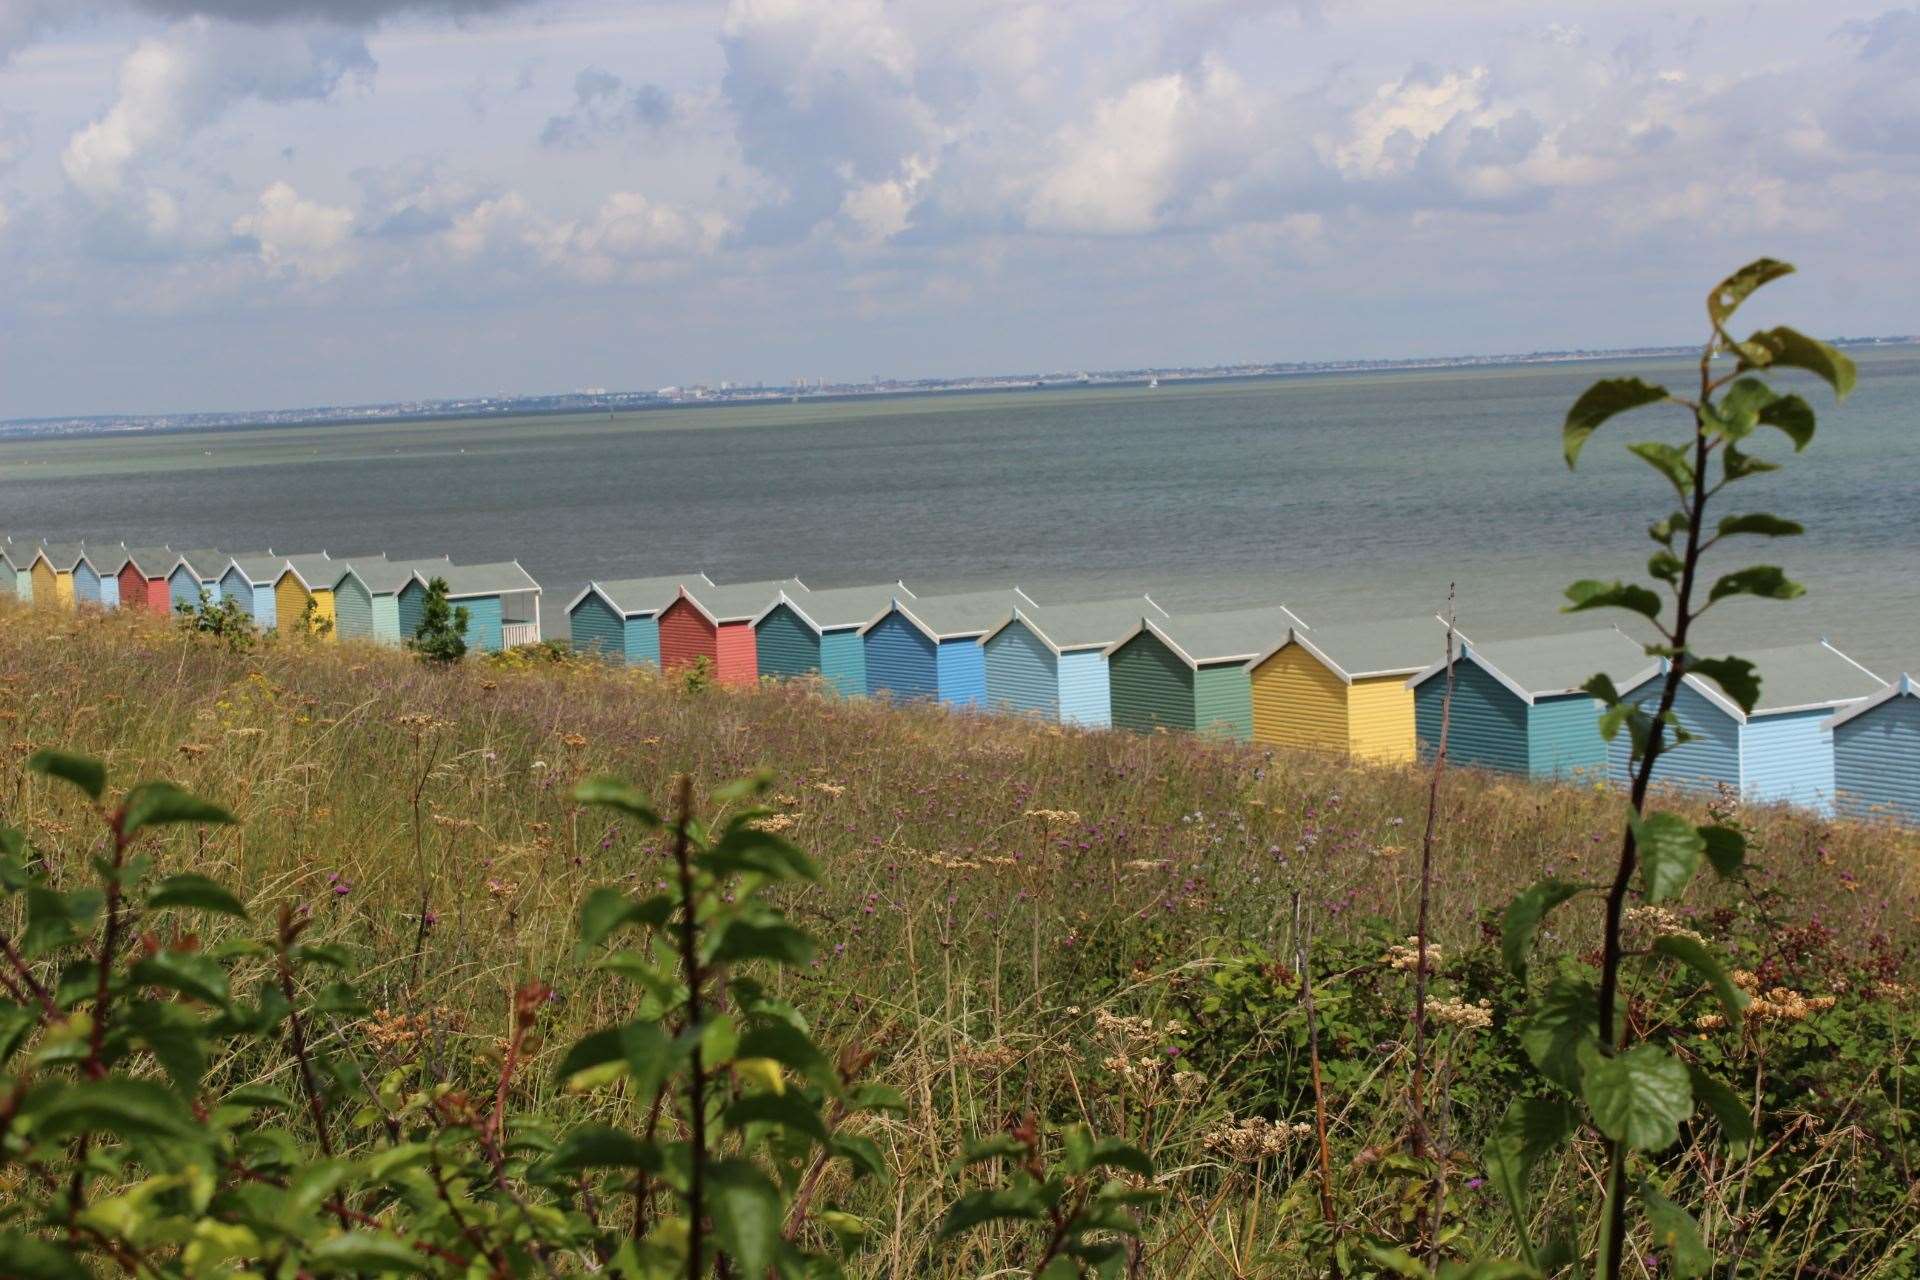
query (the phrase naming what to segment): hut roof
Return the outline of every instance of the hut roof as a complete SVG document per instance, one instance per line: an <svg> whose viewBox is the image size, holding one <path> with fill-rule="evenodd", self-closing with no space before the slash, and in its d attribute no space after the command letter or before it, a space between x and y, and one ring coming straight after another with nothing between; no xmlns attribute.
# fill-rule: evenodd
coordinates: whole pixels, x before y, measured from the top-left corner
<svg viewBox="0 0 1920 1280"><path fill-rule="evenodd" d="M1038 608L1032 599L1016 587L1011 589L903 599L896 599L880 615L861 627L863 633L875 626L889 613L897 611L913 625L935 641L978 637L998 628L1019 608Z"/></svg>
<svg viewBox="0 0 1920 1280"><path fill-rule="evenodd" d="M239 554L229 557L229 565L240 569L251 585L272 585L284 571L290 557L266 552Z"/></svg>
<svg viewBox="0 0 1920 1280"><path fill-rule="evenodd" d="M36 551L36 557L44 555L52 567L59 571L70 572L83 560L91 565L92 561L83 544L53 543L55 544L41 544Z"/></svg>
<svg viewBox="0 0 1920 1280"><path fill-rule="evenodd" d="M1760 695L1750 713L1743 712L1736 702L1710 676L1689 672L1686 681L1736 720L1744 721L1751 715L1777 714L1836 706L1879 694L1888 684L1824 640L1797 645L1742 651L1735 655L1753 663L1760 680ZM1669 668L1665 660L1638 673L1632 680L1633 688L1657 677Z"/></svg>
<svg viewBox="0 0 1920 1280"><path fill-rule="evenodd" d="M339 572L334 579L335 587L349 575L356 577L367 589L371 596L396 595L416 578L427 579L437 576L445 577L452 568L450 559L442 557L436 559L398 560L356 558L339 562Z"/></svg>
<svg viewBox="0 0 1920 1280"><path fill-rule="evenodd" d="M810 593L801 581L795 578L713 586L694 584L682 585L681 595L714 624L750 622L758 618L784 595L790 599L803 597Z"/></svg>
<svg viewBox="0 0 1920 1280"><path fill-rule="evenodd" d="M319 589L330 589L337 579L332 567L337 563L331 556L324 553L294 555L282 558L283 566L280 576L284 577L287 572L292 572L308 590Z"/></svg>
<svg viewBox="0 0 1920 1280"><path fill-rule="evenodd" d="M1308 629L1298 617L1282 605L1261 608L1177 615L1160 619L1144 618L1109 649L1116 649L1143 630L1150 632L1191 667L1248 662L1271 649L1292 628Z"/></svg>
<svg viewBox="0 0 1920 1280"><path fill-rule="evenodd" d="M228 554L215 549L203 548L176 553L173 566L169 573L183 565L199 579L204 582L216 581L231 558Z"/></svg>
<svg viewBox="0 0 1920 1280"><path fill-rule="evenodd" d="M1912 675L1903 673L1894 681L1885 685L1879 692L1849 705L1824 723L1823 727L1830 729L1872 710L1887 702L1901 697L1920 698L1920 689Z"/></svg>
<svg viewBox="0 0 1920 1280"><path fill-rule="evenodd" d="M591 581L566 607L569 614L591 594L597 594L612 608L624 617L651 616L672 604L678 597L682 586L699 589L711 589L714 585L703 572L690 575L674 575L643 578Z"/></svg>
<svg viewBox="0 0 1920 1280"><path fill-rule="evenodd" d="M1539 698L1576 692L1595 674L1605 674L1618 686L1624 686L1646 662L1644 647L1617 629L1609 628L1464 645L1459 658L1476 663L1528 704ZM1447 664L1441 659L1408 680L1410 688L1444 671Z"/></svg>
<svg viewBox="0 0 1920 1280"><path fill-rule="evenodd" d="M163 576L178 563L178 554L166 547L126 547L122 545L113 555L113 570L116 574L130 563L146 578Z"/></svg>
<svg viewBox="0 0 1920 1280"><path fill-rule="evenodd" d="M1105 649L1138 628L1144 618L1166 619L1170 616L1146 595L1125 598L1037 607L1022 606L983 639L989 640L1017 620L1056 653L1095 648Z"/></svg>
<svg viewBox="0 0 1920 1280"><path fill-rule="evenodd" d="M914 595L902 582L892 584L835 588L792 594L784 591L755 619L756 623L783 603L791 608L818 633L863 627L886 613L894 602L899 599L914 600Z"/></svg>
<svg viewBox="0 0 1920 1280"><path fill-rule="evenodd" d="M433 575L414 574L425 581L428 576L439 576L448 583L448 599L456 599L540 591L539 585L515 560L477 565L451 565Z"/></svg>
<svg viewBox="0 0 1920 1280"><path fill-rule="evenodd" d="M1297 644L1348 683L1356 679L1411 674L1422 670L1444 649L1447 623L1435 614L1364 622L1324 624L1308 630L1292 629L1282 641L1260 657L1262 664L1289 644ZM1466 644L1469 638L1455 629L1457 644Z"/></svg>

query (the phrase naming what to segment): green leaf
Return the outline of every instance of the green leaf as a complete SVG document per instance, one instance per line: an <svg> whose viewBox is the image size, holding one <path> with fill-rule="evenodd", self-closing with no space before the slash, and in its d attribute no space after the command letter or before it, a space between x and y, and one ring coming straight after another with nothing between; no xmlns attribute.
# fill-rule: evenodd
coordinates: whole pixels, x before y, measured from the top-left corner
<svg viewBox="0 0 1920 1280"><path fill-rule="evenodd" d="M1784 326L1754 333L1740 347L1740 368L1798 368L1812 373L1829 384L1838 399L1844 399L1854 387L1858 373L1851 359L1831 345Z"/></svg>
<svg viewBox="0 0 1920 1280"><path fill-rule="evenodd" d="M574 1172L596 1168L628 1168L657 1171L662 1167L662 1154L656 1146L624 1131L601 1125L584 1125L567 1132L559 1148L545 1163L555 1171Z"/></svg>
<svg viewBox="0 0 1920 1280"><path fill-rule="evenodd" d="M103 1133L116 1136L145 1135L193 1139L205 1138L207 1132L194 1118L182 1098L171 1089L154 1081L111 1077L79 1083L53 1085L35 1091L21 1111L34 1117L38 1135L47 1138L71 1137L84 1133Z"/></svg>
<svg viewBox="0 0 1920 1280"><path fill-rule="evenodd" d="M1516 1260L1488 1259L1478 1259L1466 1262L1449 1262L1442 1265L1438 1274L1438 1280L1542 1280L1545 1273L1541 1269Z"/></svg>
<svg viewBox="0 0 1920 1280"><path fill-rule="evenodd" d="M1746 454L1729 442L1725 447L1722 454L1724 477L1730 482L1746 478L1750 476L1780 470L1779 465L1753 455Z"/></svg>
<svg viewBox="0 0 1920 1280"><path fill-rule="evenodd" d="M737 1275L764 1277L779 1248L783 1212L780 1193L756 1165L744 1160L725 1160L711 1163L706 1170L707 1194L718 1244L734 1260Z"/></svg>
<svg viewBox="0 0 1920 1280"><path fill-rule="evenodd" d="M203 875L184 873L166 877L159 882L147 896L147 906L151 909L171 907L185 907L247 919L247 910L238 898L215 881Z"/></svg>
<svg viewBox="0 0 1920 1280"><path fill-rule="evenodd" d="M1566 588L1565 594L1571 603L1561 610L1568 613L1608 607L1626 609L1652 619L1658 619L1663 604L1657 592L1643 586L1618 581L1580 580Z"/></svg>
<svg viewBox="0 0 1920 1280"><path fill-rule="evenodd" d="M1139 1148L1120 1139L1109 1137L1095 1141L1087 1157L1087 1169L1113 1168L1136 1174L1144 1178L1153 1178L1155 1170L1153 1160Z"/></svg>
<svg viewBox="0 0 1920 1280"><path fill-rule="evenodd" d="M1691 527L1691 522L1684 512L1676 512L1649 526L1648 532L1651 539L1670 548L1675 537L1685 534Z"/></svg>
<svg viewBox="0 0 1920 1280"><path fill-rule="evenodd" d="M1805 532L1804 525L1764 513L1752 513L1724 517L1717 526L1717 536L1753 535L1768 537L1781 537L1798 536Z"/></svg>
<svg viewBox="0 0 1920 1280"><path fill-rule="evenodd" d="M556 1070L556 1078L564 1088L577 1076L584 1072L615 1062L622 1061L624 1057L621 1040L621 1027L612 1027L592 1032L571 1045Z"/></svg>
<svg viewBox="0 0 1920 1280"><path fill-rule="evenodd" d="M817 868L800 850L774 834L738 822L731 825L719 842L696 858L696 863L709 873L719 876L756 872L775 881L795 881L816 882L819 877Z"/></svg>
<svg viewBox="0 0 1920 1280"><path fill-rule="evenodd" d="M1770 386L1758 378L1738 378L1718 405L1710 406L1708 412L1719 428L1717 434L1731 441L1743 440L1750 435L1759 422L1761 414L1779 398Z"/></svg>
<svg viewBox="0 0 1920 1280"><path fill-rule="evenodd" d="M726 1109L722 1119L729 1129L738 1130L753 1124L771 1124L805 1136L823 1144L828 1141L828 1132L815 1106L797 1090L782 1093L764 1092L741 1097Z"/></svg>
<svg viewBox="0 0 1920 1280"><path fill-rule="evenodd" d="M579 803L613 808L637 820L645 827L654 828L661 826L661 821L645 795L629 784L607 775L586 780L575 788L574 799Z"/></svg>
<svg viewBox="0 0 1920 1280"><path fill-rule="evenodd" d="M1654 1246L1669 1257L1671 1275L1678 1280L1687 1280L1709 1274L1713 1265L1713 1256L1707 1247L1698 1225L1686 1211L1660 1193L1648 1180L1640 1179L1636 1187L1646 1213L1647 1222Z"/></svg>
<svg viewBox="0 0 1920 1280"><path fill-rule="evenodd" d="M842 1085L832 1063L805 1033L785 1021L764 1020L755 1023L742 1033L735 1055L740 1058L769 1058L810 1078L816 1083L837 1093Z"/></svg>
<svg viewBox="0 0 1920 1280"><path fill-rule="evenodd" d="M1610 677L1603 673L1595 673L1581 686L1583 690L1610 707L1620 703L1621 696Z"/></svg>
<svg viewBox="0 0 1920 1280"><path fill-rule="evenodd" d="M1704 843L1706 857L1722 878L1732 878L1740 874L1745 864L1746 841L1742 833L1732 828L1718 825L1708 825L1698 829Z"/></svg>
<svg viewBox="0 0 1920 1280"><path fill-rule="evenodd" d="M397 1238L365 1232L347 1232L327 1239L309 1249L302 1260L306 1270L315 1274L366 1273L376 1274L393 1272L424 1273L430 1269L425 1259L411 1247Z"/></svg>
<svg viewBox="0 0 1920 1280"><path fill-rule="evenodd" d="M142 959L132 969L133 980L138 984L162 987L179 992L203 1003L224 1009L230 1005L228 974L220 964L201 953L164 950Z"/></svg>
<svg viewBox="0 0 1920 1280"><path fill-rule="evenodd" d="M1020 1159L1026 1155L1028 1147L1010 1135L1003 1134L969 1143L952 1169L957 1171L967 1166L995 1159Z"/></svg>
<svg viewBox="0 0 1920 1280"><path fill-rule="evenodd" d="M1514 1099L1496 1127L1482 1155L1488 1177L1508 1205L1517 1223L1526 1223L1530 1217L1531 1174L1544 1158L1567 1145L1578 1125L1577 1114L1569 1101L1552 1096Z"/></svg>
<svg viewBox="0 0 1920 1280"><path fill-rule="evenodd" d="M428 1163L434 1156L433 1144L423 1142L411 1142L381 1150L364 1160L363 1165L366 1176L377 1182L389 1182L398 1175Z"/></svg>
<svg viewBox="0 0 1920 1280"><path fill-rule="evenodd" d="M1647 566L1649 574L1657 580L1677 586L1683 575L1684 563L1677 555L1668 550L1661 549L1649 558Z"/></svg>
<svg viewBox="0 0 1920 1280"><path fill-rule="evenodd" d="M1665 388L1649 384L1637 378L1598 380L1586 390L1569 410L1563 425L1563 450L1569 469L1573 468L1584 445L1598 427L1617 414L1669 399L1671 395Z"/></svg>
<svg viewBox="0 0 1920 1280"><path fill-rule="evenodd" d="M1517 895L1508 905L1502 923L1502 954L1509 971L1524 982L1526 977L1528 958L1538 926L1545 916L1560 905L1583 891L1584 885L1557 879L1537 882Z"/></svg>
<svg viewBox="0 0 1920 1280"><path fill-rule="evenodd" d="M1591 982L1564 976L1556 978L1535 1002L1519 1029L1519 1041L1541 1074L1570 1091L1579 1091L1583 1060L1599 1049L1597 991Z"/></svg>
<svg viewBox="0 0 1920 1280"><path fill-rule="evenodd" d="M1689 656L1685 664L1685 671L1711 679L1745 711L1750 712L1760 695L1761 683L1754 663L1735 657L1715 658L1698 658Z"/></svg>
<svg viewBox="0 0 1920 1280"><path fill-rule="evenodd" d="M233 824L235 820L226 809L196 797L171 783L153 780L134 787L125 798L119 818L119 829L124 839L142 830L157 825L188 823L209 824Z"/></svg>
<svg viewBox="0 0 1920 1280"><path fill-rule="evenodd" d="M690 1054L695 1037L677 1039L668 1035L665 1029L656 1022L641 1020L624 1025L618 1032L621 1053L632 1075L632 1087L636 1097L649 1100L661 1086Z"/></svg>
<svg viewBox="0 0 1920 1280"><path fill-rule="evenodd" d="M1725 323L1749 296L1767 283L1793 273L1795 268L1785 262L1763 257L1747 264L1715 286L1707 297L1707 308L1710 318L1716 329L1724 329Z"/></svg>
<svg viewBox="0 0 1920 1280"><path fill-rule="evenodd" d="M1387 1274L1404 1277L1408 1280L1431 1280L1427 1266L1402 1248L1384 1246L1370 1242L1364 1242L1364 1249L1373 1262Z"/></svg>
<svg viewBox="0 0 1920 1280"><path fill-rule="evenodd" d="M1683 502L1690 498L1694 480L1694 475L1688 452L1680 447L1660 442L1639 442L1628 445L1629 452L1645 461L1669 481Z"/></svg>
<svg viewBox="0 0 1920 1280"><path fill-rule="evenodd" d="M1774 566L1755 566L1721 576L1713 585L1709 594L1709 603L1728 597L1739 595L1751 595L1765 599L1791 600L1804 594L1804 586L1787 578L1782 570Z"/></svg>
<svg viewBox="0 0 1920 1280"><path fill-rule="evenodd" d="M1705 849L1705 843L1697 829L1676 814L1657 812L1631 822L1639 857L1643 889L1648 903L1657 904L1672 899L1684 891L1697 871Z"/></svg>
<svg viewBox="0 0 1920 1280"><path fill-rule="evenodd" d="M814 942L804 931L783 922L774 922L762 924L736 919L726 925L717 943L713 958L728 962L766 960L789 965L805 965L814 955Z"/></svg>
<svg viewBox="0 0 1920 1280"><path fill-rule="evenodd" d="M642 902L636 901L620 890L603 886L592 891L583 903L580 914L578 951L583 955L603 941L617 929L628 924L655 927L663 926L673 915L674 903L666 895L655 895Z"/></svg>
<svg viewBox="0 0 1920 1280"><path fill-rule="evenodd" d="M93 1276L79 1261L73 1251L14 1231L0 1232L0 1274L14 1280L93 1280Z"/></svg>
<svg viewBox="0 0 1920 1280"><path fill-rule="evenodd" d="M1803 450L1813 439L1816 429L1816 420L1814 412L1804 399L1794 393L1776 398L1761 410L1757 419L1759 424L1771 426L1785 433L1793 443L1796 452Z"/></svg>
<svg viewBox="0 0 1920 1280"><path fill-rule="evenodd" d="M1721 963L1708 946L1697 938L1680 934L1665 934L1656 939L1652 945L1654 951L1677 960L1690 969L1711 988L1729 1019L1738 1023L1750 1001L1748 996L1732 983Z"/></svg>
<svg viewBox="0 0 1920 1280"><path fill-rule="evenodd" d="M1609 1137L1639 1151L1663 1151L1678 1141L1680 1126L1691 1117L1693 1101L1690 1076L1685 1065L1655 1045L1639 1044L1617 1055L1596 1060L1585 1073L1581 1088L1598 1128Z"/></svg>
<svg viewBox="0 0 1920 1280"><path fill-rule="evenodd" d="M977 1191L963 1196L949 1207L939 1229L939 1238L944 1240L991 1221L1010 1220L1036 1221L1045 1216L1046 1207L1034 1187L1021 1186Z"/></svg>
<svg viewBox="0 0 1920 1280"><path fill-rule="evenodd" d="M1728 1141L1735 1143L1752 1142L1756 1133L1750 1109L1746 1101L1731 1088L1696 1065L1689 1065L1689 1071L1694 1095L1717 1119Z"/></svg>
<svg viewBox="0 0 1920 1280"><path fill-rule="evenodd" d="M52 750L42 750L33 754L25 764L28 770L65 781L79 788L97 802L104 790L107 776L105 766L100 762L91 758Z"/></svg>
<svg viewBox="0 0 1920 1280"><path fill-rule="evenodd" d="M32 885L26 890L27 926L20 939L21 948L28 957L38 957L77 940L90 930L92 921L104 905L104 896L100 890L90 887L63 893L38 885Z"/></svg>
<svg viewBox="0 0 1920 1280"><path fill-rule="evenodd" d="M841 1132L833 1135L827 1145L830 1153L849 1162L855 1177L872 1177L885 1182L889 1177L885 1160L877 1145L867 1137Z"/></svg>

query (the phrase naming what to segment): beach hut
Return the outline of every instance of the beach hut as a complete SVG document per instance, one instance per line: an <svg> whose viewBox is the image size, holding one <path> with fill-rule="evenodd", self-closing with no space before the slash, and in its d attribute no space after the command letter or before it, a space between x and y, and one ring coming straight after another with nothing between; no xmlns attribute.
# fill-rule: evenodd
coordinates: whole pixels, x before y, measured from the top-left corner
<svg viewBox="0 0 1920 1280"><path fill-rule="evenodd" d="M24 600L31 600L31 552L23 554L21 548L9 539L0 542L0 590Z"/></svg>
<svg viewBox="0 0 1920 1280"><path fill-rule="evenodd" d="M298 634L304 627L331 637L335 615L332 587L336 579L334 558L323 552L285 557L273 585L274 605L277 629L284 634Z"/></svg>
<svg viewBox="0 0 1920 1280"><path fill-rule="evenodd" d="M1883 691L1887 684L1825 641L1801 645L1742 651L1737 655L1754 664L1760 680L1760 697L1751 711L1744 711L1712 679L1692 672L1682 678L1673 712L1692 740L1665 750L1655 763L1654 781L1689 789L1710 790L1724 785L1751 802L1790 802L1831 813L1837 787L1835 742L1830 725L1836 713ZM1656 706L1670 664L1662 659L1620 686L1622 698L1644 706ZM1631 742L1624 730L1609 744L1609 772L1616 784L1630 783Z"/></svg>
<svg viewBox="0 0 1920 1280"><path fill-rule="evenodd" d="M286 570L290 556L274 554L270 549L263 553L249 553L230 557L219 581L222 597L234 599L260 631L276 630L278 623L278 604L276 589L279 580Z"/></svg>
<svg viewBox="0 0 1920 1280"><path fill-rule="evenodd" d="M119 572L127 549L123 543L109 548L88 548L88 558L98 572L99 603L105 609L116 609L120 607Z"/></svg>
<svg viewBox="0 0 1920 1280"><path fill-rule="evenodd" d="M1131 598L1048 606L1042 609L1018 607L1008 619L982 639L988 708L1040 716L1045 720L1090 727L1106 727L1112 724L1110 678L1107 649L1138 626L1143 617L1165 620L1169 615L1145 595Z"/></svg>
<svg viewBox="0 0 1920 1280"><path fill-rule="evenodd" d="M1200 732L1247 740L1252 736L1252 702L1248 663L1269 650L1292 628L1305 628L1300 619L1283 605L1252 609L1143 618L1108 650L1112 724L1143 733L1163 729Z"/></svg>
<svg viewBox="0 0 1920 1280"><path fill-rule="evenodd" d="M199 607L203 597L210 602L217 602L219 598L219 578L229 558L225 553L212 549L200 549L179 553L173 557L173 565L167 576L167 593L171 612ZM152 603L151 587L148 600Z"/></svg>
<svg viewBox="0 0 1920 1280"><path fill-rule="evenodd" d="M80 603L100 604L100 576L81 544L41 544L30 564L35 600L53 603L61 607L71 608Z"/></svg>
<svg viewBox="0 0 1920 1280"><path fill-rule="evenodd" d="M447 577L454 567L447 558L401 561L389 561L383 558L359 558L341 563L333 588L336 636L343 640L354 640L400 646L412 636L401 631L399 596L417 577L424 580Z"/></svg>
<svg viewBox="0 0 1920 1280"><path fill-rule="evenodd" d="M110 553L95 552L93 558L101 573L103 604L110 594L118 607L143 610L154 610L153 597L157 595L161 602L159 612L170 612L167 576L177 562L178 554L165 547L131 548L121 544Z"/></svg>
<svg viewBox="0 0 1920 1280"><path fill-rule="evenodd" d="M1860 817L1889 816L1906 824L1920 826L1920 691L1911 675L1904 675L1872 696L1851 705L1826 722L1833 744L1836 806L1841 812Z"/></svg>
<svg viewBox="0 0 1920 1280"><path fill-rule="evenodd" d="M661 665L659 614L678 600L681 588L710 589L715 585L703 574L699 574L590 582L567 607L572 647L579 651L597 653L612 660L628 664Z"/></svg>
<svg viewBox="0 0 1920 1280"><path fill-rule="evenodd" d="M465 637L468 648L492 653L540 640L540 585L515 561L467 566L450 565L441 571L424 575L415 570L412 581L401 588L397 596L400 633L404 640L417 635L431 579L437 576L447 582L449 604L468 609L469 619Z"/></svg>
<svg viewBox="0 0 1920 1280"><path fill-rule="evenodd" d="M1016 589L897 599L878 617L861 628L869 692L876 696L884 693L897 700L933 699L951 706L984 708L987 700L984 637L1011 617L1016 609L1039 607L1028 595Z"/></svg>
<svg viewBox="0 0 1920 1280"><path fill-rule="evenodd" d="M1606 773L1608 747L1597 728L1601 705L1581 688L1595 674L1606 674L1618 688L1647 663L1643 646L1612 628L1460 646L1454 665L1454 688L1446 738L1449 762L1541 778ZM1420 758L1430 760L1439 739L1447 682L1445 661L1441 659L1406 682L1415 699L1416 733Z"/></svg>
<svg viewBox="0 0 1920 1280"><path fill-rule="evenodd" d="M896 600L914 601L914 594L898 581L891 585L836 588L791 595L785 592L753 623L759 674L789 679L817 673L844 696L864 696L867 692L865 644L859 630L885 613Z"/></svg>
<svg viewBox="0 0 1920 1280"><path fill-rule="evenodd" d="M1279 746L1323 750L1384 763L1406 763L1416 758L1414 697L1406 681L1445 653L1446 621L1430 615L1359 623L1317 625L1309 630L1291 628L1280 642L1254 661L1250 669L1254 740Z"/></svg>
<svg viewBox="0 0 1920 1280"><path fill-rule="evenodd" d="M804 596L808 589L797 579L714 586L683 584L676 599L661 612L658 619L661 666L666 671L686 669L704 658L711 664L714 681L724 685L750 685L757 681L759 672L753 622L785 593L790 597Z"/></svg>

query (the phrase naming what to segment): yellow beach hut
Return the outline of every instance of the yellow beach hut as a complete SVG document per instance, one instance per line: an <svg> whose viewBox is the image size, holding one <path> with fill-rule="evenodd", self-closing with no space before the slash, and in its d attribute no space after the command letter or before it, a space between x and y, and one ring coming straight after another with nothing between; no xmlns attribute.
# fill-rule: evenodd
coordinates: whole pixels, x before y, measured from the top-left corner
<svg viewBox="0 0 1920 1280"><path fill-rule="evenodd" d="M80 565L89 565L83 547L76 544L42 544L37 549L31 565L32 597L36 604L72 609L76 603L75 572ZM97 603L97 575L95 573L93 597Z"/></svg>
<svg viewBox="0 0 1920 1280"><path fill-rule="evenodd" d="M339 577L338 566L332 557L323 552L289 556L274 585L276 625L281 634L299 634L303 627L332 638L336 619L333 588ZM368 558L355 557L357 563Z"/></svg>
<svg viewBox="0 0 1920 1280"><path fill-rule="evenodd" d="M1429 616L1289 629L1282 641L1255 661L1251 669L1254 740L1280 746L1323 750L1381 763L1408 763L1416 758L1415 700L1406 680L1444 656L1446 623L1437 617Z"/></svg>

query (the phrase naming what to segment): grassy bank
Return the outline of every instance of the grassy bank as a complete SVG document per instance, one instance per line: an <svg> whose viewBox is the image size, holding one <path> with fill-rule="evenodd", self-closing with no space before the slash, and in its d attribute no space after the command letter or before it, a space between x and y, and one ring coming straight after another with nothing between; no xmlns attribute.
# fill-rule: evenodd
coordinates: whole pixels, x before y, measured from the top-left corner
<svg viewBox="0 0 1920 1280"><path fill-rule="evenodd" d="M1411 976L1387 958L1413 929L1427 775L1178 737L1078 732L1009 719L838 700L805 683L733 693L596 666L508 660L437 671L391 651L277 642L240 654L137 618L6 609L0 614L0 721L15 758L56 746L105 758L117 778L164 776L233 809L238 827L172 838L156 852L164 870L201 870L243 890L260 918L288 900L313 905L317 933L365 960L383 1055L440 1054L447 1074L485 1080L518 983L537 977L558 992L520 1102L565 1118L584 1105L553 1088L553 1059L583 1032L618 1019L621 989L574 958L574 912L593 885L648 886L665 874L661 848L569 799L580 778L613 772L663 800L677 774L692 774L698 795L759 768L774 774L775 825L820 861L825 878L786 902L822 948L785 990L828 1044L873 1051L870 1075L903 1091L907 1113L871 1125L894 1179L829 1190L874 1225L849 1267L857 1275L983 1275L1018 1265L1027 1239L1010 1229L934 1248L938 1217L963 1184L947 1167L965 1143L1026 1110L1128 1136L1152 1152L1169 1196L1150 1218L1142 1275L1317 1275L1323 1253L1298 955L1313 976L1328 1097L1334 1202L1341 1232L1400 1240L1421 1185L1402 1164ZM1684 920L1641 916L1643 930L1686 928L1729 943L1759 1001L1745 1028L1716 1024L1710 1001L1633 1006L1630 1017L1686 1025L1694 1051L1749 1082L1765 1123L1754 1150L1733 1156L1696 1134L1666 1157L1670 1196L1692 1206L1739 1276L1914 1274L1920 1213L1914 943L1920 939L1920 836L1781 810L1744 811L1759 869L1748 886L1709 888ZM1510 1231L1477 1161L1481 1139L1525 1076L1493 923L1512 894L1547 873L1592 880L1609 874L1621 813L1614 793L1459 773L1446 779L1435 853L1434 934L1439 946L1436 1142L1448 1154L1449 1224L1460 1252L1502 1248ZM5 774L6 818L75 875L98 843L64 790L15 768ZM1541 1187L1541 1216L1581 1215L1597 1192L1579 1148ZM1598 935L1593 915L1570 909L1542 937L1546 953L1587 966Z"/></svg>

